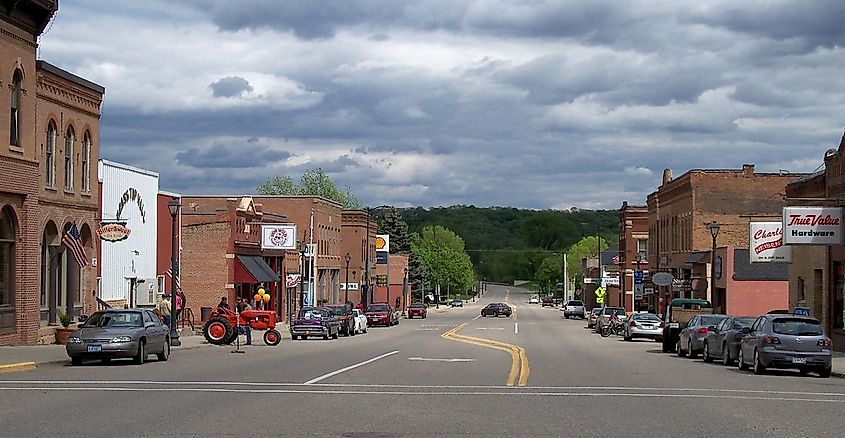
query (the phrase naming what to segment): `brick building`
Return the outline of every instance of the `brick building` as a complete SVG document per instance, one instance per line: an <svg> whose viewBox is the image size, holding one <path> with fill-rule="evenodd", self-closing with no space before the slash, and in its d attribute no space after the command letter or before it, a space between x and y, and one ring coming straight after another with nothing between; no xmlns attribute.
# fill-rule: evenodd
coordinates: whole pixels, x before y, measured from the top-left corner
<svg viewBox="0 0 845 438"><path fill-rule="evenodd" d="M644 279L648 277L648 206L629 205L626 200L622 205L619 215L619 262L623 280L620 285L625 295L625 306L627 311L650 310L649 298L645 291L653 292L654 288L651 284L646 285L645 280L640 290L635 295L634 271L638 269L643 271Z"/></svg>
<svg viewBox="0 0 845 438"><path fill-rule="evenodd" d="M408 271L409 255L390 254L389 264L381 264L375 265L375 269L371 269L372 277L388 275L389 291L387 286L377 286L376 282L372 282L373 290L373 303L387 303L404 312L409 302L411 296L411 286L408 280ZM453 293L466 291L450 291Z"/></svg>
<svg viewBox="0 0 845 438"><path fill-rule="evenodd" d="M746 164L739 170L714 170L692 169L674 180L669 169L664 170L662 185L647 197L649 231L647 252L649 266L655 266L657 271L670 272L676 280L670 287L661 288L659 298L666 302L672 298L683 296L710 299L717 310L724 311L727 291L717 287L713 292L708 284L712 239L708 224L714 221L720 224L716 246L731 246L742 249L747 248L749 239L749 221L780 220L786 201L786 187L788 182L804 175L792 173L756 173L752 164ZM652 302L654 308L659 308L658 303Z"/></svg>
<svg viewBox="0 0 845 438"><path fill-rule="evenodd" d="M369 221L365 210L343 210L341 226L341 253L344 258L346 254L350 254L349 271L349 281L350 285L348 293L349 300L356 305L363 302L365 267L365 261L369 260L371 267L375 262L375 240L377 225L371 217ZM346 265L344 260L341 282L346 284ZM368 259L366 252L367 241L369 241L370 253ZM369 239L367 239L367 229L369 223ZM344 289L344 299L347 297ZM374 275L371 269L371 277Z"/></svg>
<svg viewBox="0 0 845 438"><path fill-rule="evenodd" d="M0 112L0 137L9 138L9 145L0 152L0 306L0 345L50 342L54 326L61 311L74 316L93 310L93 296L86 292L95 289L96 277L91 265L81 269L61 244L61 235L76 223L89 260L96 257L92 235L96 222L97 200L96 165L99 153L99 120L104 88L43 61L36 61L36 50L39 36L58 9L58 2L48 0L23 0L0 8L0 83L6 82L8 92L1 100L11 110Z"/></svg>
<svg viewBox="0 0 845 438"><path fill-rule="evenodd" d="M841 243L837 245L792 245L792 262L789 267L789 308L806 307L810 309L810 314L820 320L833 341L833 349L845 352L845 291L845 248ZM824 154L824 169L796 180L787 186L787 201L789 206L845 207L845 136L843 136L838 147L830 149Z"/></svg>

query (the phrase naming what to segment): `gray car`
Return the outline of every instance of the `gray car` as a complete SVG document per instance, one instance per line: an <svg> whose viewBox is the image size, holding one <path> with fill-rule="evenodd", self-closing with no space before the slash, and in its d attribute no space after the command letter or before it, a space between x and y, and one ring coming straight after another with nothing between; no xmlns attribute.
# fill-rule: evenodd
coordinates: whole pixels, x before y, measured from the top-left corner
<svg viewBox="0 0 845 438"><path fill-rule="evenodd" d="M564 318L576 317L584 319L586 315L585 308L583 302L579 300L570 300L566 301L562 307L564 314Z"/></svg>
<svg viewBox="0 0 845 438"><path fill-rule="evenodd" d="M663 329L663 323L661 319L658 315L651 313L637 313L632 315L624 328L624 340L630 341L636 338L646 338L656 340L662 343Z"/></svg>
<svg viewBox="0 0 845 438"><path fill-rule="evenodd" d="M764 374L767 368L797 368L803 375L814 370L822 377L827 378L831 376L832 356L832 341L825 333L819 320L806 316L778 314L767 314L758 318L750 328L750 333L741 339L737 366L743 370L751 366L756 374Z"/></svg>
<svg viewBox="0 0 845 438"><path fill-rule="evenodd" d="M149 354L156 354L159 361L166 361L170 353L169 329L153 312L143 309L110 309L96 312L67 339L66 351L73 365L80 365L84 359L98 359L107 364L112 358L133 358L136 364L143 364Z"/></svg>
<svg viewBox="0 0 845 438"><path fill-rule="evenodd" d="M685 328L680 333L676 345L676 352L679 357L687 356L694 358L704 349L704 340L708 332L716 328L714 327L729 316L725 315L713 314L699 314L692 317Z"/></svg>
<svg viewBox="0 0 845 438"><path fill-rule="evenodd" d="M714 330L708 332L704 341L704 348L702 352L703 361L708 362L716 358L721 358L722 363L726 366L730 365L738 356L739 342L749 331L756 318L745 316L733 316L725 319L716 326Z"/></svg>

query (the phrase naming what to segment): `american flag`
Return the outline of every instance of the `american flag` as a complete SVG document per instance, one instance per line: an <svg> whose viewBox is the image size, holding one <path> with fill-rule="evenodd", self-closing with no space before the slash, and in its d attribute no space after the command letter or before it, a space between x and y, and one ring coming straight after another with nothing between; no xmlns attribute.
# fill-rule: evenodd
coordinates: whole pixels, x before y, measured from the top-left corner
<svg viewBox="0 0 845 438"><path fill-rule="evenodd" d="M179 276L177 275L175 279L175 281L177 289L181 289L181 286ZM168 269L169 270L165 271L165 275L172 278L172 268L168 268Z"/></svg>
<svg viewBox="0 0 845 438"><path fill-rule="evenodd" d="M82 243L80 233L75 223L73 223L68 231L64 235L62 239L62 244L70 250L80 268L87 267L89 260L85 253L83 244Z"/></svg>

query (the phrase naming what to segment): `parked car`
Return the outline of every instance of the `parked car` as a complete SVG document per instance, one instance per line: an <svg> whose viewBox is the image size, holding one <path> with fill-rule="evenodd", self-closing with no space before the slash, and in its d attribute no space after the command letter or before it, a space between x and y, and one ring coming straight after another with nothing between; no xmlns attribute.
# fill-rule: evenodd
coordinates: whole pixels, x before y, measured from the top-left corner
<svg viewBox="0 0 845 438"><path fill-rule="evenodd" d="M340 331L340 323L331 310L327 308L322 308L307 306L300 309L296 319L291 322L290 327L291 336L293 340L302 339L306 339L310 336L321 336L326 340L330 338L337 339Z"/></svg>
<svg viewBox="0 0 845 438"><path fill-rule="evenodd" d="M651 313L637 313L632 315L625 326L623 336L625 341L630 341L636 338L646 338L655 340L659 342L662 341L663 331L663 323L658 315Z"/></svg>
<svg viewBox="0 0 845 438"><path fill-rule="evenodd" d="M738 368L743 370L751 366L756 374L764 374L767 368L796 368L803 374L813 371L818 372L821 377L827 378L831 376L832 356L832 342L825 332L819 320L806 316L778 314L768 314L759 317L752 325L747 335L741 339L737 363Z"/></svg>
<svg viewBox="0 0 845 438"><path fill-rule="evenodd" d="M727 315L710 314L694 315L689 321L687 325L680 333L676 342L676 352L679 357L688 356L694 358L704 349L704 340L709 331L714 330L716 325L728 317Z"/></svg>
<svg viewBox="0 0 845 438"><path fill-rule="evenodd" d="M539 300L537 296L532 296L529 300L529 304L538 304L539 302Z"/></svg>
<svg viewBox="0 0 845 438"><path fill-rule="evenodd" d="M549 296L542 298L541 306L544 307L554 307L554 298L550 296Z"/></svg>
<svg viewBox="0 0 845 438"><path fill-rule="evenodd" d="M112 358L133 358L136 364L143 364L149 354L156 354L159 361L168 361L170 351L169 328L151 311L143 309L110 309L95 312L75 331L69 337L66 346L66 351L73 365L80 365L85 359L98 359L107 364Z"/></svg>
<svg viewBox="0 0 845 438"><path fill-rule="evenodd" d="M586 315L585 314L585 308L583 302L579 300L570 300L563 303L562 309L564 314L564 318L577 317L584 319Z"/></svg>
<svg viewBox="0 0 845 438"><path fill-rule="evenodd" d="M398 324L399 322L398 316L393 307L385 303L375 303L369 305L366 311L366 315L368 320L368 325L371 326L382 325L386 327L392 326Z"/></svg>
<svg viewBox="0 0 845 438"><path fill-rule="evenodd" d="M596 307L591 310L588 321L587 328L590 329L595 328L599 313L601 313L602 309L601 307Z"/></svg>
<svg viewBox="0 0 845 438"><path fill-rule="evenodd" d="M732 364L735 359L738 355L739 344L741 340L750 330L750 328L756 318L744 316L732 316L721 321L712 331L708 332L704 340L704 348L702 352L703 361L710 361L716 358L721 358L722 363L726 366Z"/></svg>
<svg viewBox="0 0 845 438"><path fill-rule="evenodd" d="M685 328L692 317L697 314L714 313L710 302L706 300L677 298L672 300L664 316L664 321L662 351L666 353L673 351L675 348L681 331Z"/></svg>
<svg viewBox="0 0 845 438"><path fill-rule="evenodd" d="M407 313L409 319L416 317L427 318L427 306L423 303L414 303L409 306Z"/></svg>
<svg viewBox="0 0 845 438"><path fill-rule="evenodd" d="M614 315L622 321L625 321L627 316L625 309L620 307L603 307L597 317L595 328L596 333L601 333L601 329L605 326L610 324L611 315Z"/></svg>
<svg viewBox="0 0 845 438"><path fill-rule="evenodd" d="M456 298L451 301L450 304L451 307L463 307L463 301L461 300Z"/></svg>
<svg viewBox="0 0 845 438"><path fill-rule="evenodd" d="M354 308L353 313L355 324L355 332L360 333L367 333L367 329L368 327L366 314L365 316L364 311L358 308Z"/></svg>
<svg viewBox="0 0 845 438"><path fill-rule="evenodd" d="M481 317L493 316L497 317L501 315L508 317L510 317L512 313L512 309L507 304L503 303L491 303L481 310Z"/></svg>
<svg viewBox="0 0 845 438"><path fill-rule="evenodd" d="M328 305L324 307L329 309L338 320L340 324L340 333L346 336L355 336L355 326L354 315L352 311L352 304L350 303L343 304Z"/></svg>

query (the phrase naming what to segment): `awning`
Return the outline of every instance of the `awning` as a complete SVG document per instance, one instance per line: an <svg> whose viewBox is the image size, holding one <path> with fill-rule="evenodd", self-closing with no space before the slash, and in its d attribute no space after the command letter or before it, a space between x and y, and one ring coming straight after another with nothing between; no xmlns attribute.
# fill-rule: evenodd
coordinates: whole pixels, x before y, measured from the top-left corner
<svg viewBox="0 0 845 438"><path fill-rule="evenodd" d="M235 255L238 261L235 267L235 283L252 283L275 282L280 281L279 277L260 256Z"/></svg>

